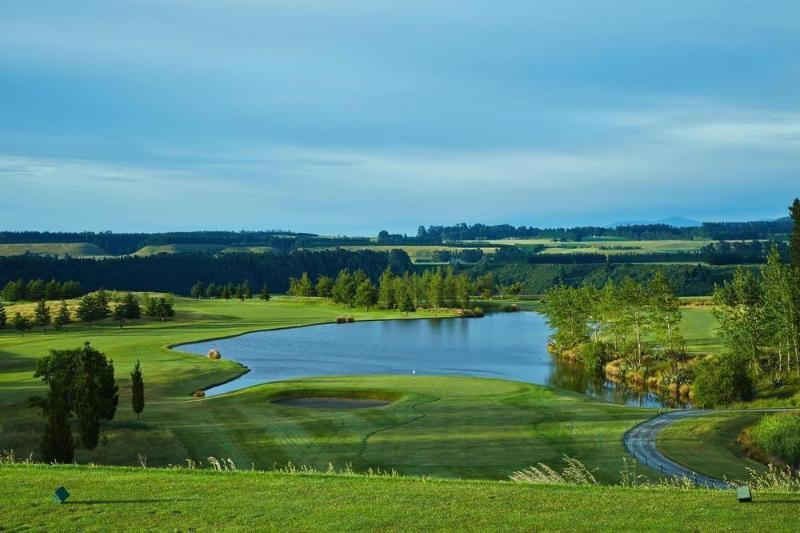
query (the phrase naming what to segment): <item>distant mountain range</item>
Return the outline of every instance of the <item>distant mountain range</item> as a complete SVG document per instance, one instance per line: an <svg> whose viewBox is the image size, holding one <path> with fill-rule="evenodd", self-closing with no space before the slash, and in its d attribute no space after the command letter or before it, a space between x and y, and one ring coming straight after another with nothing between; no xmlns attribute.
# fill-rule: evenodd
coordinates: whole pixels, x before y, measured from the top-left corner
<svg viewBox="0 0 800 533"><path fill-rule="evenodd" d="M622 226L656 224L664 224L679 228L690 227L698 227L702 225L702 222L682 217L670 217L657 220L628 220L616 222L607 226L609 228L616 228Z"/></svg>

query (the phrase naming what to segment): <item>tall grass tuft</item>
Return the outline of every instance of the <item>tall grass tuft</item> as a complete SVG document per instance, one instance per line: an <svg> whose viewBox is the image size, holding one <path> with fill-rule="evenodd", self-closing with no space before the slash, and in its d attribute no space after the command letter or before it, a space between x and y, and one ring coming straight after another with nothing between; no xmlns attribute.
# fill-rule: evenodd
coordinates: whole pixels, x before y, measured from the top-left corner
<svg viewBox="0 0 800 533"><path fill-rule="evenodd" d="M597 485L598 483L592 471L580 461L565 455L561 458L566 465L560 473L544 463L540 463L528 467L522 470L514 472L510 477L512 481L535 484L561 484L584 485Z"/></svg>

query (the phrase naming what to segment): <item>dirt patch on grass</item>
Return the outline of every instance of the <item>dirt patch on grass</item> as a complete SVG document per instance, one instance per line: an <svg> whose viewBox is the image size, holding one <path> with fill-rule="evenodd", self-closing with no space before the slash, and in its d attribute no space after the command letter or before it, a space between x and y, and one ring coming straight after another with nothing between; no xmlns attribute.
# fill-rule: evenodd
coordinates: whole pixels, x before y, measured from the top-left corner
<svg viewBox="0 0 800 533"><path fill-rule="evenodd" d="M361 398L329 397L292 397L273 400L272 403L280 405L317 409L353 409L374 408L388 405L393 402L388 400Z"/></svg>

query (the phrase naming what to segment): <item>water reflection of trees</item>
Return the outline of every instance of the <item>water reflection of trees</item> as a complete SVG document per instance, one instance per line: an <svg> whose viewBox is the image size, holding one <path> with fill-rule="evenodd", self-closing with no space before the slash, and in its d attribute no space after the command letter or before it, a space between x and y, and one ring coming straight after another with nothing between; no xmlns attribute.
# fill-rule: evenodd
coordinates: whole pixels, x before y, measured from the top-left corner
<svg viewBox="0 0 800 533"><path fill-rule="evenodd" d="M548 381L548 385L557 388L577 392L613 402L644 407L660 407L683 408L691 406L670 395L660 395L648 389L644 386L635 387L622 382L614 382L610 380L600 371L594 372L580 364L561 360L555 360Z"/></svg>

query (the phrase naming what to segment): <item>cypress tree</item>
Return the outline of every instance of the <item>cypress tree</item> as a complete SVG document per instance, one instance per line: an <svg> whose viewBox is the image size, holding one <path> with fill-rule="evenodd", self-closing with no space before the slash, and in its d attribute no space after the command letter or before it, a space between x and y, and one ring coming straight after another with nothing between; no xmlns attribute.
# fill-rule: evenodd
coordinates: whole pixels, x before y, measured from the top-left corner
<svg viewBox="0 0 800 533"><path fill-rule="evenodd" d="M138 419L144 408L145 401L144 396L144 383L139 360L138 359L131 373L132 408Z"/></svg>

